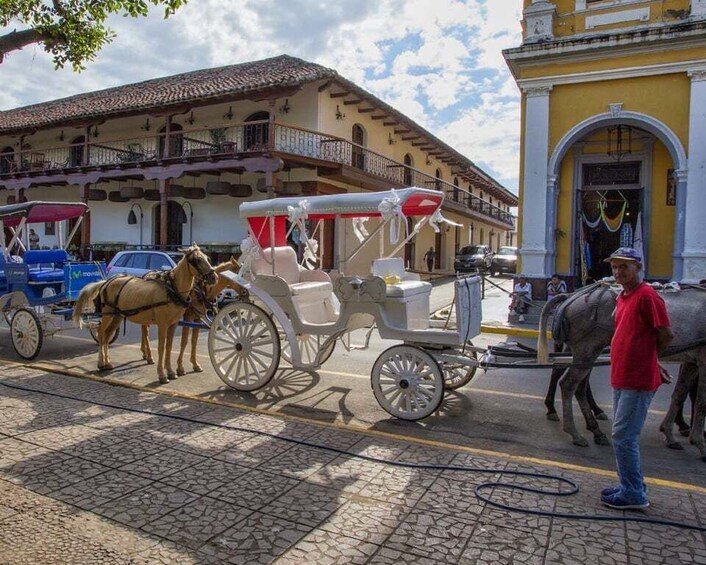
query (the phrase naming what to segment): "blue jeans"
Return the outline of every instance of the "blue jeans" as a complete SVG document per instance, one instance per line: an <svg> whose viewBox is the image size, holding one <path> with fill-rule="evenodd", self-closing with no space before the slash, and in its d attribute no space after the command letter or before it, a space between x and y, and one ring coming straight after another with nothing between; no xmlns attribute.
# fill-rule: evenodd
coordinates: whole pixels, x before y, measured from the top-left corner
<svg viewBox="0 0 706 565"><path fill-rule="evenodd" d="M641 391L622 389L615 389L613 394L614 400L614 420L612 430L612 436L622 497L631 503L639 504L648 501L644 485L639 445L639 437L647 416L648 410L655 393L650 391Z"/></svg>

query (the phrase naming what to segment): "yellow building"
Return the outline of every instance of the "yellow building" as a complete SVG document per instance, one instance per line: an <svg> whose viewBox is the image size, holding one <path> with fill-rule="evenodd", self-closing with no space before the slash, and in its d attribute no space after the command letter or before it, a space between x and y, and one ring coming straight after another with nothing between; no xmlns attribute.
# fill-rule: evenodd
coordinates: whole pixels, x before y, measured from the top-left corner
<svg viewBox="0 0 706 565"><path fill-rule="evenodd" d="M519 238L523 271L533 278L546 280L555 270L577 284L611 274L603 259L621 245L642 245L647 278L695 282L706 277L706 113L706 0L524 0L522 46L504 51L504 56L522 92Z"/></svg>
<svg viewBox="0 0 706 565"><path fill-rule="evenodd" d="M113 250L138 245L168 247L196 241L222 253L237 252L238 244L247 234L246 222L239 218L238 205L245 200L285 196L383 190L413 185L445 191L444 216L462 225L435 234L430 230L403 250L408 267L421 269L427 248L436 247L437 269L451 271L456 249L468 243L490 244L494 249L510 243L515 219L509 210L519 202L514 196L475 164L404 115L332 70L287 55L274 58L161 78L0 112L0 188L6 193L2 200L83 200L90 205L91 217L76 243L85 248ZM339 257L357 242L353 234L336 232L332 220L325 222L318 236L323 253L323 268L337 268ZM362 257L351 270L367 273L369 258ZM41 245L51 244L55 235L41 232Z"/></svg>

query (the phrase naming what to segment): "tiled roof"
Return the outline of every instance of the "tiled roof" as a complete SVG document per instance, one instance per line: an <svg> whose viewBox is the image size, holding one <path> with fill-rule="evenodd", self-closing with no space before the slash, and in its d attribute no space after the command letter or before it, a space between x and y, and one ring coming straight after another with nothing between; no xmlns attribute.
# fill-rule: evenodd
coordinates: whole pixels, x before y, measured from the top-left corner
<svg viewBox="0 0 706 565"><path fill-rule="evenodd" d="M269 59L195 71L77 95L61 99L0 112L0 134L7 134L22 130L52 126L85 119L102 118L156 108L271 89L303 85L320 79L338 77L337 71L287 55L282 55Z"/></svg>
<svg viewBox="0 0 706 565"><path fill-rule="evenodd" d="M215 68L204 69L76 95L65 98L0 112L0 135L10 135L42 128L57 127L106 119L199 102L234 99L252 93L296 87L324 79L335 81L344 88L361 96L401 123L406 124L443 149L475 178L479 177L504 197L514 201L516 197L471 161L391 106L339 75L335 70L288 55L282 55L272 58Z"/></svg>

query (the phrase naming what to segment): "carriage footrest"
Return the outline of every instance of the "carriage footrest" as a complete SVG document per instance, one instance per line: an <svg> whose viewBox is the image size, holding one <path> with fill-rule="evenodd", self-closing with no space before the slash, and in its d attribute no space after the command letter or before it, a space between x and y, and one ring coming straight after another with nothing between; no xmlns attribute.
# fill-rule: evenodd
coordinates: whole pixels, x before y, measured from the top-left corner
<svg viewBox="0 0 706 565"><path fill-rule="evenodd" d="M207 330L211 327L205 323L201 321L191 322L182 320L178 324L179 326L183 327Z"/></svg>
<svg viewBox="0 0 706 565"><path fill-rule="evenodd" d="M67 321L71 320L71 319L73 315L73 308L58 308L52 310L52 314L59 316L63 316L64 320Z"/></svg>

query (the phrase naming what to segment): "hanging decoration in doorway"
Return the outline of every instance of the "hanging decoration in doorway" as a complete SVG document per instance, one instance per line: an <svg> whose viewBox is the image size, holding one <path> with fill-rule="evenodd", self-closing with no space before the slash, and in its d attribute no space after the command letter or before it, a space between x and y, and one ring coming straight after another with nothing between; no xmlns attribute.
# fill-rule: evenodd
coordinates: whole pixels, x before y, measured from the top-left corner
<svg viewBox="0 0 706 565"><path fill-rule="evenodd" d="M604 203L602 199L597 203L598 214L595 220L589 220L585 212L582 212L583 220L587 227L593 230L597 228L600 223L602 219L601 211Z"/></svg>
<svg viewBox="0 0 706 565"><path fill-rule="evenodd" d="M627 201L624 201L620 211L617 215L612 218L608 216L605 210L605 206L602 207L601 212L601 216L605 225L606 229L611 232L617 232L621 228L623 221L624 216L627 209Z"/></svg>
<svg viewBox="0 0 706 565"><path fill-rule="evenodd" d="M590 259L590 251L588 243L586 239L584 224L580 224L580 252L581 274L582 284L585 285L587 284L588 276L588 263Z"/></svg>

